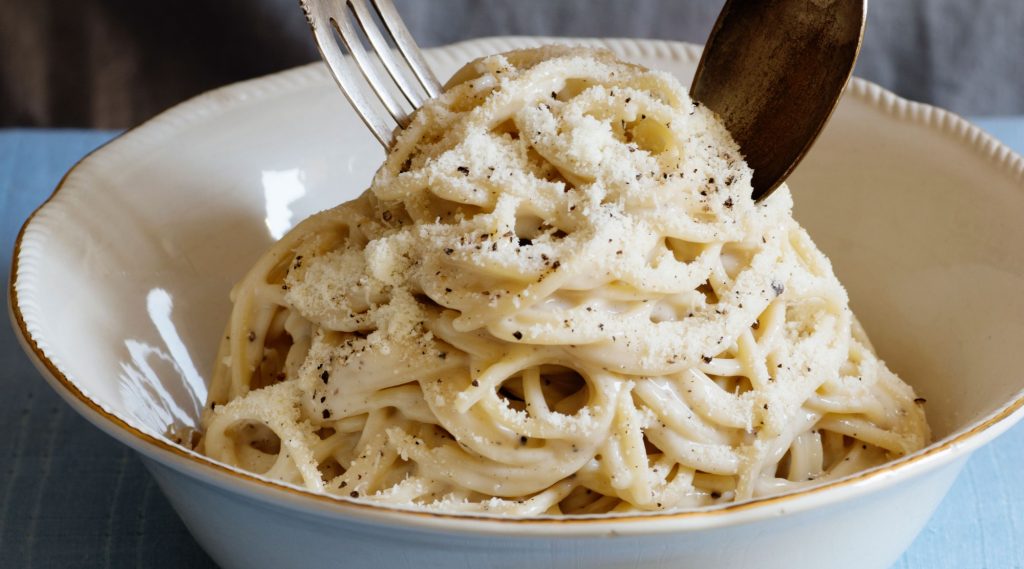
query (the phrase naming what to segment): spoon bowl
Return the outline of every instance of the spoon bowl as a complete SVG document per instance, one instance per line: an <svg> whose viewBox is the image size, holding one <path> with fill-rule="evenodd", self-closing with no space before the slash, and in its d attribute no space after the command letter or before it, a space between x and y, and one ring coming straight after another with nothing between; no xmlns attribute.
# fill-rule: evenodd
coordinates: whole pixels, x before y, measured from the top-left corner
<svg viewBox="0 0 1024 569"><path fill-rule="evenodd" d="M829 119L851 75L862 41L866 18L867 0L727 0L709 36L691 87L691 97L718 113L740 147L753 172L753 197L759 201L776 189L796 167Z"/></svg>

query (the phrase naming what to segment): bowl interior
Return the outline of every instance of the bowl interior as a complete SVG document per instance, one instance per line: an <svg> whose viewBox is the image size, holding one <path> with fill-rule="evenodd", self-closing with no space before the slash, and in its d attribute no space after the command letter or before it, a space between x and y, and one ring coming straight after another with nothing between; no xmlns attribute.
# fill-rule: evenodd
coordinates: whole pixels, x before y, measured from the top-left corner
<svg viewBox="0 0 1024 569"><path fill-rule="evenodd" d="M365 188L384 154L320 66L311 66L207 94L118 139L82 163L24 233L17 284L18 304L32 338L63 374L104 409L157 436L172 426L195 426L220 335L229 311L228 291L272 241L305 216L354 197ZM950 130L930 124L925 110L876 101L871 88L860 83L850 90L823 136L792 179L799 219L831 258L852 299L853 306L885 360L928 401L926 409L937 439L949 435L1007 403L1023 386L1014 349L1024 341L1024 260L1024 195L1019 177ZM630 60L671 71L688 84L698 51L660 42L612 44ZM532 40L487 40L438 50L429 55L439 76L447 77L465 60Z"/></svg>
<svg viewBox="0 0 1024 569"><path fill-rule="evenodd" d="M1021 394L1024 378L1015 363L1024 335L1024 223L1024 171L1018 157L1015 171L996 161L998 144L944 111L899 100L888 109L875 101L876 86L863 96L848 93L828 127L789 183L794 190L795 215L830 258L838 276L850 294L852 309L863 323L875 348L891 368L927 399L926 412L936 440L965 428Z"/></svg>

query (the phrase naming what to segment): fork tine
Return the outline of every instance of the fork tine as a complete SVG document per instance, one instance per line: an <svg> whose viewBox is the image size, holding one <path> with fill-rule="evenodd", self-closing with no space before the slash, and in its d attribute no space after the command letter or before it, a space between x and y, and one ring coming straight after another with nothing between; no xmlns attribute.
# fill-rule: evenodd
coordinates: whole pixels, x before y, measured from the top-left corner
<svg viewBox="0 0 1024 569"><path fill-rule="evenodd" d="M389 147L392 137L393 128L376 107L365 95L365 90L361 89L357 79L348 67L346 57L337 44L333 31L332 19L323 2L300 0L300 5L305 13L319 51L340 88L366 125L385 148Z"/></svg>
<svg viewBox="0 0 1024 569"><path fill-rule="evenodd" d="M351 19L352 15L348 8L348 2L344 0L332 0L336 4L341 4L340 9L330 21L340 36L343 43L356 62L357 66L364 77L390 114L400 126L405 127L408 121L408 115L392 94L371 58L364 48Z"/></svg>
<svg viewBox="0 0 1024 569"><path fill-rule="evenodd" d="M416 85L409 81L409 77L400 66L395 53L391 49L375 22L371 13L368 9L364 0L348 0L354 12L358 23L389 74L395 82L406 99L415 108L421 106L426 100Z"/></svg>
<svg viewBox="0 0 1024 569"><path fill-rule="evenodd" d="M441 86L436 77L430 69L414 39L395 8L391 0L370 0L388 31L429 97L438 97L441 93Z"/></svg>

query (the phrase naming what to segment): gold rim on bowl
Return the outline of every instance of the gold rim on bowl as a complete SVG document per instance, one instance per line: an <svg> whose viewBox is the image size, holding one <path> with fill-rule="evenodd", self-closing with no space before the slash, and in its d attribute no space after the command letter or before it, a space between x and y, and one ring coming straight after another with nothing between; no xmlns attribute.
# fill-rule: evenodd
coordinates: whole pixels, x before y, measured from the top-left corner
<svg viewBox="0 0 1024 569"><path fill-rule="evenodd" d="M91 412L82 414L93 423L115 437L114 431L120 431L141 446L241 481L329 507L338 514L369 512L418 518L471 521L475 524L535 524L545 526L556 524L610 525L625 522L660 522L697 518L718 517L793 501L797 499L878 479L888 474L906 471L912 466L945 453L995 426L1024 408L1024 391L1018 392L1015 398L966 431L932 444L918 452L877 467L831 482L796 491L713 508L671 512L655 512L638 515L543 518L506 518L477 514L451 514L358 502L281 483L230 467L139 429L105 409L81 390L44 352L28 329L19 301L17 286L23 237L35 218L61 191L70 177L93 156L124 137L178 115L212 93L238 92L259 83L276 82L274 86L306 87L320 78L320 74L308 72L321 64L310 65L223 87L178 104L150 120L128 130L87 154L64 175L51 195L25 221L15 240L8 291L11 316L26 350L62 391L61 395ZM1017 178L1024 181L1024 159L978 128L955 114L929 105L908 101L866 80L853 78L847 88L847 95L859 98L894 115L906 117L956 136L979 152L986 154ZM700 47L678 42L651 40L573 40L571 42L606 46L626 57L672 57L688 63L699 57ZM507 37L472 40L428 51L437 56L468 59L489 53L546 42L566 40L558 38ZM280 90L271 88L262 92L267 95ZM238 101L231 99L223 104L228 107ZM188 126L179 120L177 126ZM296 79L306 82L296 85Z"/></svg>

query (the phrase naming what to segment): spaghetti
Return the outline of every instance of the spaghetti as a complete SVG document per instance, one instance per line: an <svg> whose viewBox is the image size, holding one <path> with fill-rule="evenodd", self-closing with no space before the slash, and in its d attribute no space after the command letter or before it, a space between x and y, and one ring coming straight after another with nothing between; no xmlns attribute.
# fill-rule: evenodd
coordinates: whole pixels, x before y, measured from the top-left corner
<svg viewBox="0 0 1024 569"><path fill-rule="evenodd" d="M487 57L467 65L450 81L444 94L420 108L398 138L368 191L357 199L311 217L275 244L233 290L234 307L212 381L200 450L214 459L312 490L399 506L526 516L594 514L691 508L790 491L866 469L925 446L930 434L915 393L875 356L828 261L791 216L791 196L784 186L762 203L751 201L751 171L714 113L692 102L674 77L616 60L606 51L548 46Z"/></svg>

